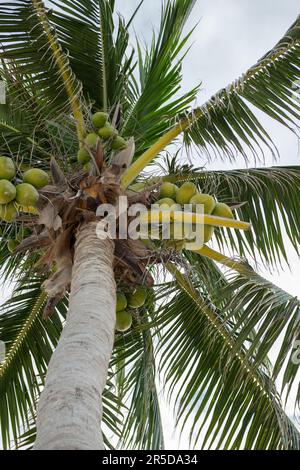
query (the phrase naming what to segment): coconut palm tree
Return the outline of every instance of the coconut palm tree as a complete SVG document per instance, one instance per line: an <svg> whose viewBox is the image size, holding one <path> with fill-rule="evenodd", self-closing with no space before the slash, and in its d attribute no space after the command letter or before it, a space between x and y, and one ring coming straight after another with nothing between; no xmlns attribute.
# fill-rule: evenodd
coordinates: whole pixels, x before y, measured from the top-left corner
<svg viewBox="0 0 300 470"><path fill-rule="evenodd" d="M2 281L12 283L12 296L1 305L0 338L6 345L6 356L0 367L0 419L3 447L32 447L36 449L100 449L117 445L137 449L162 449L164 445L158 379L174 409L178 430L187 430L192 445L230 449L300 449L300 437L293 419L285 413L285 404L292 394L298 407L300 397L297 376L299 366L295 346L300 338L300 301L262 277L254 268L257 258L271 269L287 261L286 239L298 254L300 239L300 166L240 169L228 171L205 171L202 164L211 156L233 161L239 155L261 161L267 151L276 156L276 146L255 115L257 109L294 131L299 123L299 101L295 84L300 78L300 21L299 17L282 39L246 73L196 109L192 107L200 87L182 93L182 66L191 33L182 32L196 1L192 0L170 0L163 3L160 25L145 49L137 39L133 50L129 33L143 0L128 21L115 13L115 0L47 0L13 0L0 8L1 78L6 84L6 104L1 106L1 155L12 159L16 172L12 183L33 182L26 173L32 167L46 171L51 178L47 185L39 188L37 205L30 204L19 187L15 202L1 206L1 229L0 260ZM98 206L108 202L117 207L120 195L128 197L129 205L142 202L147 208L160 197L165 182L194 186L229 207L227 214L188 212L183 216L199 229L212 226L214 249L210 243L189 250L189 244L154 240L112 239L104 236ZM130 302L124 328L116 324L116 291L125 293ZM134 305L133 298L142 285L147 302ZM183 215L179 208L169 211L175 221ZM193 152L195 165L188 164L184 154ZM155 213L159 225L164 211L157 209Z"/></svg>

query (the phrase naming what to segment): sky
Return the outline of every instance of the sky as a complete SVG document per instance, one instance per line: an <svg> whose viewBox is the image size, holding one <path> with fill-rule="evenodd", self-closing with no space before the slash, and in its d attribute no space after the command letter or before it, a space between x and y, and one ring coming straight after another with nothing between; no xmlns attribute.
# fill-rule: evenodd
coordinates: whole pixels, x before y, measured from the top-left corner
<svg viewBox="0 0 300 470"><path fill-rule="evenodd" d="M295 19L300 12L299 0L198 0L186 30L199 23L191 38L192 47L184 62L183 73L184 79L183 86L186 91L202 81L202 87L195 104L199 105L206 101L213 94L237 78L270 49L275 45ZM264 125L274 138L281 155L280 162L273 162L269 156L264 164L269 165L277 164L286 165L299 164L300 160L299 144L297 137L284 128L258 113ZM294 252L290 249L290 271L287 267L284 272L271 274L262 270L261 274L292 294L300 298L300 263ZM140 12L135 20L135 33L146 41L150 40L152 27L157 27L160 13L161 0L145 0ZM163 402L162 411L165 431L166 449L186 449L188 445L187 439L184 433L179 443L179 434L174 432L174 424L167 403ZM138 4L140 0L116 0L117 8L125 17L129 17ZM229 169L233 167L228 163L217 160L211 162L202 161L196 163L206 164L207 169ZM234 167L246 167L242 159L235 162ZM132 34L132 43L134 46L134 34Z"/></svg>
<svg viewBox="0 0 300 470"><path fill-rule="evenodd" d="M184 62L183 71L183 87L185 91L202 82L201 89L195 104L199 105L203 103L219 90L227 85L237 78L273 47L284 34L300 13L299 0L197 0L196 4L187 27L187 31L196 24L198 25L191 38L192 47ZM264 163L257 166L284 165L300 164L300 148L298 138L289 131L260 112L255 112L261 121L275 141L280 153L280 161L274 161L268 154ZM293 295L300 297L300 266L299 259L287 240L290 268L286 267L281 273L275 272L271 273L261 269L260 273L267 278ZM152 28L157 29L161 4L161 0L146 0L135 20L135 33L147 43L151 37ZM179 441L179 433L174 432L174 422L171 417L170 409L161 396L163 404L162 411L165 433L166 445L168 449L186 449L188 445L187 437L184 433ZM202 159L194 162L199 166L205 164L207 169L219 170L246 167L245 161L241 157L233 165L218 160L209 163ZM138 0L123 1L117 0L117 8L126 18L134 11L139 2ZM256 166L252 160L248 166ZM134 45L134 34L131 41ZM291 412L292 405L288 408Z"/></svg>

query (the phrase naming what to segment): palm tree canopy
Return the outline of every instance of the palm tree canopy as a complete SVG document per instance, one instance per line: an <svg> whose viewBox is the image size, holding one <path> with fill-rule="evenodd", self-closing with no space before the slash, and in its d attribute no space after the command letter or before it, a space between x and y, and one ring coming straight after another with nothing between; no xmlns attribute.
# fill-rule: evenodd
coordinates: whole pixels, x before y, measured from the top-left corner
<svg viewBox="0 0 300 470"><path fill-rule="evenodd" d="M152 274L157 281L130 332L117 335L107 385L103 398L105 443L109 447L117 442L134 448L161 449L164 445L163 430L157 386L157 375L164 381L180 429L188 428L191 445L232 449L300 449L300 435L295 425L285 412L282 401L297 387L296 407L300 400L300 388L297 383L299 365L293 359L295 341L300 340L300 301L257 274L246 259L258 257L270 268L288 260L285 242L286 236L299 255L300 198L299 194L300 166L241 169L226 171L205 171L197 165L180 164L177 155L164 161L158 181L193 182L204 192L212 194L220 201L236 205L237 218L252 223L252 230L244 233L223 228L216 232L216 242L221 252L234 252L237 258L234 265L209 249L203 255L186 250L164 265L173 278L161 284L160 270L154 267ZM255 115L257 109L294 131L299 125L299 101L294 85L300 78L300 16L274 47L241 77L224 88L197 109L192 107L201 85L187 92L182 91L182 64L188 50L191 32L185 33L185 26L196 0L170 0L163 4L159 27L146 47L137 38L132 49L131 29L142 2L128 21L115 13L115 0L48 0L47 9L41 0L13 0L0 8L1 78L6 84L8 102L0 107L0 153L12 157L19 167L38 166L48 171L53 156L62 172L68 175L77 163L78 140L82 139L90 125L91 112L106 110L124 138L134 138L135 148L132 165L124 174L123 186L138 182L156 183L140 172L164 153L165 147L184 132L184 138L175 142L189 153L195 148L200 156L234 160L237 155L259 159L267 150L276 155L276 146ZM0 268L3 281L14 283L13 294L0 308L0 339L6 344L6 359L0 366L0 422L3 446L30 446L35 438L36 404L43 385L50 357L59 340L68 306L68 294L57 303L54 314L45 322L41 314L48 301L42 287L46 274L36 272L35 266L42 256L41 252L10 255L6 241L15 236L17 225L1 222ZM271 364L268 354L277 344L275 363ZM282 377L282 390L276 390L275 379ZM219 262L231 269L220 269Z"/></svg>

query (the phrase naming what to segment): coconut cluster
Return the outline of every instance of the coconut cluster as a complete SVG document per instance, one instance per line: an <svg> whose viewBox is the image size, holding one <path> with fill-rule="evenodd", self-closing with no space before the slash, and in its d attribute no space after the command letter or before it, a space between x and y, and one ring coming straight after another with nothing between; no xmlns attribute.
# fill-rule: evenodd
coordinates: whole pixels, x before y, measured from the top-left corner
<svg viewBox="0 0 300 470"><path fill-rule="evenodd" d="M132 314L130 309L138 309L142 307L145 303L147 295L147 291L144 287L140 286L135 289L134 291L129 294L125 294L125 293L121 291L117 292L116 313L116 330L120 332L124 332L130 329L132 324Z"/></svg>
<svg viewBox="0 0 300 470"><path fill-rule="evenodd" d="M16 166L11 158L4 156L0 156L0 219L6 222L12 222L17 214L19 206L27 208L36 206L39 196L38 190L48 184L49 180L48 174L44 171L38 168L31 168L24 172L22 179L16 178Z"/></svg>
<svg viewBox="0 0 300 470"><path fill-rule="evenodd" d="M213 215L215 216L233 219L234 217L232 210L227 204L223 203L217 202L214 197L209 194L201 193L197 188L195 184L191 182L185 182L180 187L170 182L164 182L160 188L159 198L156 203L161 209L177 211L182 211L184 205L190 205L192 211L197 213L197 205L203 205L205 214ZM184 245L184 240L179 240L176 235L176 226L171 225L171 240L170 244L176 249L181 249ZM204 225L204 243L210 241L214 234L214 227L209 225Z"/></svg>
<svg viewBox="0 0 300 470"><path fill-rule="evenodd" d="M78 162L85 168L83 169L90 170L91 152L96 151L99 141L104 145L108 147L114 151L121 151L127 147L127 143L125 139L119 135L118 131L109 121L109 115L104 112L97 112L92 116L92 120L94 129L93 132L88 133L85 138L78 152L77 157Z"/></svg>

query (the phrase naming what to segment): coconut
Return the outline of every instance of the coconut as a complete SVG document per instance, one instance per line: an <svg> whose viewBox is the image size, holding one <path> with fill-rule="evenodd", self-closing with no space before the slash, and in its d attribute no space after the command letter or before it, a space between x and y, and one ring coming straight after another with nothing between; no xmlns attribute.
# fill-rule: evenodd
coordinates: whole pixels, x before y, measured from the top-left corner
<svg viewBox="0 0 300 470"><path fill-rule="evenodd" d="M26 183L21 183L16 186L16 200L19 205L27 207L36 205L39 198L39 194L35 187L30 184Z"/></svg>
<svg viewBox="0 0 300 470"><path fill-rule="evenodd" d="M15 199L16 195L16 188L10 181L3 179L4 180L0 180L0 204L7 204Z"/></svg>
<svg viewBox="0 0 300 470"><path fill-rule="evenodd" d="M8 157L2 156L0 156L0 179L4 179L9 180L13 179L16 173L16 171L14 163L12 159Z"/></svg>
<svg viewBox="0 0 300 470"><path fill-rule="evenodd" d="M178 190L176 196L176 202L182 205L187 204L189 204L190 201L193 196L197 194L197 189L194 183L190 182L185 182Z"/></svg>
<svg viewBox="0 0 300 470"><path fill-rule="evenodd" d="M226 218L233 219L234 217L233 213L231 209L227 204L221 203L217 203L213 212L213 215L216 216Z"/></svg>
<svg viewBox="0 0 300 470"><path fill-rule="evenodd" d="M89 162L91 158L91 157L89 153L86 149L85 147L81 147L78 152L77 157L77 161L81 164L83 165Z"/></svg>
<svg viewBox="0 0 300 470"><path fill-rule="evenodd" d="M206 225L204 227L204 243L206 243L210 241L214 234L215 229L214 226Z"/></svg>
<svg viewBox="0 0 300 470"><path fill-rule="evenodd" d="M13 239L9 239L7 242L7 247L11 254L12 253L13 253L17 246L18 246L19 242L17 240Z"/></svg>
<svg viewBox="0 0 300 470"><path fill-rule="evenodd" d="M135 292L130 295L128 299L128 305L132 308L139 308L143 306L145 302L146 298L146 290L142 287L138 287L135 291Z"/></svg>
<svg viewBox="0 0 300 470"><path fill-rule="evenodd" d="M126 309L127 305L127 299L124 293L120 292L117 293L116 307L116 311L118 312L123 311Z"/></svg>
<svg viewBox="0 0 300 470"><path fill-rule="evenodd" d="M16 236L16 240L19 242L20 242L24 239L31 235L31 230L27 227L25 227L22 225L19 230Z"/></svg>
<svg viewBox="0 0 300 470"><path fill-rule="evenodd" d="M169 182L165 182L161 185L160 189L160 193L159 195L160 199L166 198L170 198L175 200L178 189L178 187L174 184Z"/></svg>
<svg viewBox="0 0 300 470"><path fill-rule="evenodd" d="M35 188L40 189L47 185L49 182L49 176L45 171L38 168L32 168L25 172L23 176L23 181L30 184L34 186Z"/></svg>
<svg viewBox="0 0 300 470"><path fill-rule="evenodd" d="M170 198L165 198L158 200L156 204L157 205L160 207L163 206L167 206L169 207L176 206L176 204L174 200Z"/></svg>
<svg viewBox="0 0 300 470"><path fill-rule="evenodd" d="M211 214L213 211L216 205L215 199L210 195L208 194L197 194L191 198L189 202L193 205L193 211L197 212L196 211L197 208L196 205L203 205L204 207L204 213L207 214Z"/></svg>
<svg viewBox="0 0 300 470"><path fill-rule="evenodd" d="M116 330L120 332L124 332L130 329L130 328L132 324L132 316L130 312L123 310L124 311L117 312L116 315Z"/></svg>
<svg viewBox="0 0 300 470"><path fill-rule="evenodd" d="M0 219L2 219L4 221L9 223L13 221L17 213L17 210L15 206L14 202L12 202L6 205L0 205Z"/></svg>
<svg viewBox="0 0 300 470"><path fill-rule="evenodd" d="M95 133L90 133L86 136L85 140L85 144L89 147L93 149L96 149L98 142L99 138L97 134Z"/></svg>
<svg viewBox="0 0 300 470"><path fill-rule="evenodd" d="M127 143L125 139L124 139L120 136L114 136L113 140L112 141L111 148L114 150L122 150L126 148L127 148Z"/></svg>
<svg viewBox="0 0 300 470"><path fill-rule="evenodd" d="M92 120L94 127L98 129L104 127L107 122L109 117L107 113L103 112L98 112L93 115Z"/></svg>
<svg viewBox="0 0 300 470"><path fill-rule="evenodd" d="M116 129L108 123L106 125L102 127L98 130L98 134L103 140L107 140L113 137L116 133Z"/></svg>

